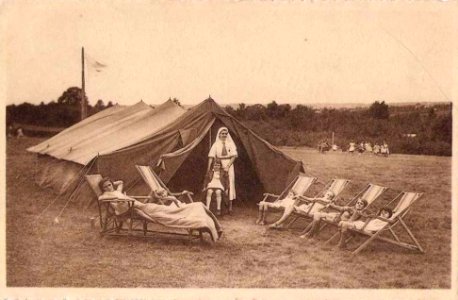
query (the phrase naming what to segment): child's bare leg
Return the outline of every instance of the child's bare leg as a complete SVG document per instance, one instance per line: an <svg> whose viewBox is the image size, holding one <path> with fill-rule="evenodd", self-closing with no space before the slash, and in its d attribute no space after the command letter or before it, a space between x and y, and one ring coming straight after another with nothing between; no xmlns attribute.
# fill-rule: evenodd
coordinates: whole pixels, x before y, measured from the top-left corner
<svg viewBox="0 0 458 300"><path fill-rule="evenodd" d="M341 222L340 237L339 243L338 243L337 247L340 249L345 249L346 247L346 240L348 235L347 232L348 228L350 225L349 223L345 222Z"/></svg>
<svg viewBox="0 0 458 300"><path fill-rule="evenodd" d="M294 209L294 206L292 205L287 207L286 207L281 218L269 226L271 228L277 228L282 225L285 220L291 215Z"/></svg>
<svg viewBox="0 0 458 300"><path fill-rule="evenodd" d="M210 208L210 206L212 198L213 191L212 189L208 189L207 192L206 201L206 205L209 210Z"/></svg>
<svg viewBox="0 0 458 300"><path fill-rule="evenodd" d="M259 205L259 210L257 223L260 225L265 225L265 215L267 208L266 203L262 202L260 202Z"/></svg>
<svg viewBox="0 0 458 300"><path fill-rule="evenodd" d="M221 204L222 200L221 193L221 189L220 191L219 189L215 191L217 204L217 214L220 215L221 213Z"/></svg>
<svg viewBox="0 0 458 300"><path fill-rule="evenodd" d="M256 221L256 224L260 224L263 218L264 208L263 202L260 202L258 206L259 206L258 213L258 217Z"/></svg>
<svg viewBox="0 0 458 300"><path fill-rule="evenodd" d="M313 213L313 220L312 222L306 229L300 237L303 238L312 238L318 233L321 223L321 218L325 215L318 212L317 211L314 215Z"/></svg>

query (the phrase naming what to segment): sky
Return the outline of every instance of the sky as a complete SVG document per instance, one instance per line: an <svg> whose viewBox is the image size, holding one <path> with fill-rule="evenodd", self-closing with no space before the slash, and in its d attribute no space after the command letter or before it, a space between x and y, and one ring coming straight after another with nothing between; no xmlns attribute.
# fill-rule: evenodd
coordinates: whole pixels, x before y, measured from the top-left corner
<svg viewBox="0 0 458 300"><path fill-rule="evenodd" d="M274 100L279 103L371 103L377 100L391 102L453 101L458 94L457 79L458 67L458 21L454 20L458 11L456 1L392 1L344 1L340 2L318 1L223 1L156 1L11 1L3 1L0 10L3 26L3 58L6 63L3 69L6 86L5 104L28 102L36 104L55 100L70 86L81 86L81 46L86 50L86 92L92 105L99 99L126 105L133 104L141 100L149 104L162 103L170 97L176 97L184 104L196 104L210 96L221 104L238 103L267 103ZM98 72L91 66L95 60L107 66Z"/></svg>

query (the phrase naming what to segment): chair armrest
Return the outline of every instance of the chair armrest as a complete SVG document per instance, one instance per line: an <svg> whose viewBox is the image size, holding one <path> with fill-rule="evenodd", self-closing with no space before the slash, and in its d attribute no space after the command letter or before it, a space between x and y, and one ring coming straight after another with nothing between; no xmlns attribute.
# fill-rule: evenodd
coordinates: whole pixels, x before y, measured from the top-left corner
<svg viewBox="0 0 458 300"><path fill-rule="evenodd" d="M195 195L191 192L186 190L181 191L183 192L171 192L170 195L175 196L188 195L192 195L190 196Z"/></svg>
<svg viewBox="0 0 458 300"><path fill-rule="evenodd" d="M376 219L380 219L378 220L384 221L391 224L395 223L395 220L387 219L380 216L376 216L375 220Z"/></svg>
<svg viewBox="0 0 458 300"><path fill-rule="evenodd" d="M327 205L331 203L326 201L319 199L311 201L315 203L319 203L325 205Z"/></svg>
<svg viewBox="0 0 458 300"><path fill-rule="evenodd" d="M280 195L277 195L269 193L264 193L263 195L264 197L262 201L267 202L268 202L269 197L271 198L275 198L274 199L272 202L279 199Z"/></svg>
<svg viewBox="0 0 458 300"><path fill-rule="evenodd" d="M295 200L298 202L310 203L314 201L310 201L310 200L299 197L298 196Z"/></svg>
<svg viewBox="0 0 458 300"><path fill-rule="evenodd" d="M107 203L121 203L125 202L129 203L133 203L135 200L123 199L112 199L108 200L109 199L105 200L99 200L100 202Z"/></svg>
<svg viewBox="0 0 458 300"><path fill-rule="evenodd" d="M264 195L263 193L264 197L278 197L280 196L275 194L269 193L264 193Z"/></svg>
<svg viewBox="0 0 458 300"><path fill-rule="evenodd" d="M129 196L135 199L149 199L152 197L150 196L131 196L131 195Z"/></svg>
<svg viewBox="0 0 458 300"><path fill-rule="evenodd" d="M310 198L304 197L306 196L299 195L298 197L297 195L295 200L296 200L300 202L311 203L315 202L317 201L313 199L313 200Z"/></svg>

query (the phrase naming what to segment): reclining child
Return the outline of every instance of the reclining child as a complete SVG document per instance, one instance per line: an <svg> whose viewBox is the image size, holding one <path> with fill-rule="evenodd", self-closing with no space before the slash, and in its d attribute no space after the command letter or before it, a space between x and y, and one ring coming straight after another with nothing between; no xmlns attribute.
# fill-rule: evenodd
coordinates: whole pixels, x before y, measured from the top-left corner
<svg viewBox="0 0 458 300"><path fill-rule="evenodd" d="M391 209L386 207L381 208L376 216L372 215L368 215L364 217L371 218L368 222L360 220L353 221L349 220L345 221L340 221L338 225L340 234L340 238L338 244L339 249L346 249L346 242L348 235L348 229L363 230L367 232L374 232L380 229L387 224L393 213Z"/></svg>
<svg viewBox="0 0 458 300"><path fill-rule="evenodd" d="M282 199L278 200L274 202L261 201L258 205L259 205L258 218L256 222L256 224L263 225L265 225L265 216L268 209L269 208L283 208L292 207L296 201L298 197L294 191L290 190L286 196Z"/></svg>
<svg viewBox="0 0 458 300"><path fill-rule="evenodd" d="M368 203L365 199L358 198L354 206L342 206L336 205L332 203L326 205L326 208L331 208L337 211L335 212L326 212L322 211L314 213L312 222L300 237L303 238L312 238L317 235L320 229L321 224L321 220L327 220L335 223L343 221L356 221L360 219L363 215L363 210L367 207Z"/></svg>
<svg viewBox="0 0 458 300"><path fill-rule="evenodd" d="M304 196L298 197L295 202L291 205L286 206L281 218L269 226L269 228L282 228L283 224L294 211L304 213L313 216L317 212L319 212L325 208L327 204L333 203L335 196L333 192L328 190L323 197L316 197L312 198ZM300 200L307 200L306 204Z"/></svg>

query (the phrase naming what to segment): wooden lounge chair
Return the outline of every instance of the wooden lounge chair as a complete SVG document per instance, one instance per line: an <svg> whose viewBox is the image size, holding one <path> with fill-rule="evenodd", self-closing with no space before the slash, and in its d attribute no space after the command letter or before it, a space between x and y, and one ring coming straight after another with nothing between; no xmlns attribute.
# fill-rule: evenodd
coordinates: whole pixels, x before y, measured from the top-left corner
<svg viewBox="0 0 458 300"><path fill-rule="evenodd" d="M362 199L367 201L367 206L363 210L367 210L375 200L377 200L388 188L382 186L369 183L366 187L362 190L344 206L351 206L355 204L358 199ZM325 223L321 226L320 231L328 225L335 225L337 226L339 222L335 222L328 220L323 219L322 222ZM309 224L302 233L306 233L308 231L311 224ZM340 216L344 213L342 212Z"/></svg>
<svg viewBox="0 0 458 300"><path fill-rule="evenodd" d="M277 195L269 193L264 193L264 196L262 202L269 202L274 204L278 201L282 200L287 196L290 191L293 191L297 195L304 195L312 185L317 179L316 177L310 177L303 173L300 173L287 187L280 195ZM284 210L284 207L280 206L277 208L273 207L269 207L269 210L274 211Z"/></svg>
<svg viewBox="0 0 458 300"><path fill-rule="evenodd" d="M102 194L102 190L100 189L99 184L103 177L99 174L95 174L93 175L85 175L86 180L94 193L96 197L96 201L98 205L99 216L101 229L101 234L112 234L119 235L122 227L122 223L128 219L135 220L135 215L133 210L131 208L134 202L130 200L107 200L99 201L98 198ZM116 202L126 202L129 206L129 210L125 213L117 217L114 211L110 204ZM142 202L149 199L151 197L147 196L145 197L135 197L136 199L143 200ZM129 227L129 231L132 231L132 222L130 222Z"/></svg>
<svg viewBox="0 0 458 300"><path fill-rule="evenodd" d="M350 182L350 180L344 179L333 179L313 198L323 197L330 190L334 195L334 199L336 199L348 185ZM291 222L286 227L291 227L298 219L305 218L309 218L314 217L310 213L316 203L314 201L307 211L303 211L297 210L292 212L291 218ZM307 204L309 201L303 198L299 197L297 201L300 203L306 202ZM327 203L322 203L325 204Z"/></svg>
<svg viewBox="0 0 458 300"><path fill-rule="evenodd" d="M388 219L383 218L379 216L367 219L365 223L361 229L355 229L349 228L349 231L367 237L367 239L358 246L352 253L357 254L370 244L375 239L383 241L402 247L423 253L425 252L412 232L408 227L403 219L409 212L413 203L422 197L423 193L409 192L402 192L386 205L388 206L397 201L397 205L393 210L392 216ZM405 231L413 244L401 241L399 234L395 234L394 226L400 225ZM367 227L370 222L376 220L380 220L375 227L373 225L369 231ZM386 232L391 234L392 238L380 236ZM329 242L339 234L337 233L327 241Z"/></svg>
<svg viewBox="0 0 458 300"><path fill-rule="evenodd" d="M152 169L150 166L145 166L135 165L136 168L145 182L151 190L150 196L151 194L158 202L163 203L163 199L158 195L155 192L160 189L166 190L168 194L182 199L186 199L188 203L193 203L193 193L188 191L184 191L177 193L171 192L156 173Z"/></svg>
<svg viewBox="0 0 458 300"><path fill-rule="evenodd" d="M103 235L118 236L126 236L139 235L146 237L150 237L157 234L166 234L183 236L187 236L191 238L199 238L203 242L203 233L208 231L204 228L196 228L192 230L185 230L184 232L180 232L174 229L165 231L161 230L154 230L148 229L148 223L154 223L161 227L167 227L156 223L149 220L136 213L133 207L133 200L97 200L102 193L99 184L103 177L99 174L95 174L93 175L85 175L86 180L93 191L98 205L100 223L101 229L100 233ZM116 215L114 210L110 203L123 202L127 202L129 207L128 211L120 215ZM152 202L152 195L148 196L128 196L142 202ZM134 226L134 222L139 222L143 225L141 229ZM127 221L128 225L127 229L123 227L123 223ZM193 235L195 230L199 235Z"/></svg>

